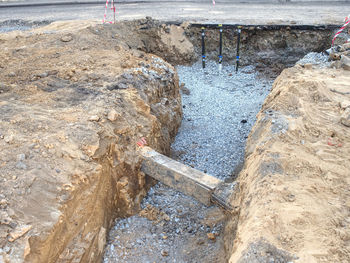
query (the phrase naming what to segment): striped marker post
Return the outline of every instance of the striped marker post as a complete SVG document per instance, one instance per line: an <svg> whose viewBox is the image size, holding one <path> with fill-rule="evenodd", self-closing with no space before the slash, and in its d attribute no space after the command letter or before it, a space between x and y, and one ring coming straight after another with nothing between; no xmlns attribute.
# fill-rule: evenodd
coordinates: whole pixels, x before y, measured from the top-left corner
<svg viewBox="0 0 350 263"><path fill-rule="evenodd" d="M114 23L115 25L116 19L116 10L114 2L114 0L111 0L111 7L110 7L114 14L114 19L113 23L112 21L106 21L107 17L107 12L108 8L109 0L106 0L105 9L104 17L102 22L105 23L113 24Z"/></svg>
<svg viewBox="0 0 350 263"><path fill-rule="evenodd" d="M350 15L345 18L345 23L338 31L335 35L332 40L332 48L334 45L334 43L336 39L349 24L350 22Z"/></svg>

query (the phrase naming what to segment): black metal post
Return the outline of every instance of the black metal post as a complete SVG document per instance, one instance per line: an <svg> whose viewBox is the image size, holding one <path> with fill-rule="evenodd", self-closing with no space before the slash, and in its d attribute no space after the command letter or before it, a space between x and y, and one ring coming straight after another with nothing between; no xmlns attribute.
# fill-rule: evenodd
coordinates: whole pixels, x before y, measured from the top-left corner
<svg viewBox="0 0 350 263"><path fill-rule="evenodd" d="M238 71L239 65L239 61L240 55L239 57L240 53L239 55L240 44L241 30L239 27L238 31L237 44L236 59L236 74Z"/></svg>
<svg viewBox="0 0 350 263"><path fill-rule="evenodd" d="M206 58L205 53L205 29L204 27L200 28L202 29L202 67L205 68L205 62Z"/></svg>
<svg viewBox="0 0 350 263"><path fill-rule="evenodd" d="M219 24L220 35L219 46L220 44L219 49L219 70L223 69L222 68L222 59L223 61L222 57L223 59L222 54L222 44L223 46L222 39L222 34L223 30L222 28L222 24Z"/></svg>

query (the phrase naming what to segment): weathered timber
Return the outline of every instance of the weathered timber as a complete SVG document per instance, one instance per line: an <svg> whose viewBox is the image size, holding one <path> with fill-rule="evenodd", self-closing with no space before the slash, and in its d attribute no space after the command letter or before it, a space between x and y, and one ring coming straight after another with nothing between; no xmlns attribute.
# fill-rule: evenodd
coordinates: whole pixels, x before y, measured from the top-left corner
<svg viewBox="0 0 350 263"><path fill-rule="evenodd" d="M166 156L159 153L148 147L144 147L140 149L143 160L141 169L144 173L165 184L173 188L193 197L205 205L211 205L213 202L218 204L226 209L231 210L230 199L234 192L237 184L227 184L215 177L202 172L176 161Z"/></svg>

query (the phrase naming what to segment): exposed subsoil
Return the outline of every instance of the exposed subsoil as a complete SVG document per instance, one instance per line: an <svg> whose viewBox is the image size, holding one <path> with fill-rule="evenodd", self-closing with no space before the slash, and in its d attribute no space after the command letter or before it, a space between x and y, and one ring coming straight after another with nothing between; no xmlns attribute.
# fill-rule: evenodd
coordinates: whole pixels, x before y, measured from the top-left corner
<svg viewBox="0 0 350 263"><path fill-rule="evenodd" d="M150 146L164 153L169 152L170 142L175 136L181 120L181 102L177 74L172 66L160 58L137 50L130 50L125 42L104 35L105 28L84 22L57 22L49 26L28 32L14 32L1 35L0 71L1 77L0 90L1 118L0 127L1 145L0 162L1 176L0 253L2 261L20 262L24 260L34 262L98 261L103 253L107 230L115 217L131 215L139 210L139 204L145 192L145 176L139 169L141 161L136 151L136 141L145 136ZM170 46L171 50L176 53L176 47Z"/></svg>
<svg viewBox="0 0 350 263"><path fill-rule="evenodd" d="M350 80L349 63L342 68L321 67L308 64L303 67L299 65L284 71L276 80L270 93L257 117L257 121L249 136L246 149L246 163L238 178L240 182L240 214L230 262L349 262L350 255L349 238L349 203L350 199L349 186L350 151L349 122L350 89L348 84ZM229 235L229 225L225 234Z"/></svg>

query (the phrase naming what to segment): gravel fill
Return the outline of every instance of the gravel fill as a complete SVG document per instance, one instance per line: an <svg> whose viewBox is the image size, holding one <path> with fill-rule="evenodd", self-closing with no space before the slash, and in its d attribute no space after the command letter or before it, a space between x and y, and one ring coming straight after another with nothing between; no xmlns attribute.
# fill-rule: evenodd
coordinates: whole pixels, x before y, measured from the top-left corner
<svg viewBox="0 0 350 263"><path fill-rule="evenodd" d="M224 66L219 74L217 64L211 61L207 63L207 68L203 70L200 62L190 66L178 66L178 71L180 82L185 83L182 94L184 115L182 125L172 147L173 157L184 163L223 179L231 177L233 172L244 160L244 150L246 139L265 98L269 91L272 83L271 79L260 78L252 66L242 68L237 75L233 66ZM105 250L104 262L211 262L225 262L225 255L222 232L225 216L222 210L215 206L207 207L198 202L194 199L164 185L159 183L152 187L141 204L141 208L153 207L159 212L158 219L152 221L139 215L123 219L117 219L114 226L109 234L109 240ZM210 233L214 234L215 240L209 238Z"/></svg>
<svg viewBox="0 0 350 263"><path fill-rule="evenodd" d="M331 63L329 60L329 56L323 53L310 52L297 62L296 64L304 65L306 64L310 64L317 65L324 68L327 67L329 67Z"/></svg>
<svg viewBox="0 0 350 263"><path fill-rule="evenodd" d="M244 150L247 137L256 119L256 115L260 109L265 98L269 92L271 87L272 81L259 78L257 73L254 72L254 67L251 66L240 69L238 74L235 73L233 66L226 66L219 73L217 64L213 62L209 62L204 72L199 62L191 67L182 66L178 67L178 72L181 82L185 83L186 87L190 92L190 95L183 94L183 111L184 115L183 122L172 148L182 162L219 178L224 179L231 176L237 166L241 165L244 159Z"/></svg>

